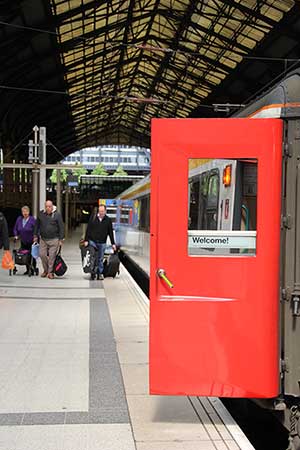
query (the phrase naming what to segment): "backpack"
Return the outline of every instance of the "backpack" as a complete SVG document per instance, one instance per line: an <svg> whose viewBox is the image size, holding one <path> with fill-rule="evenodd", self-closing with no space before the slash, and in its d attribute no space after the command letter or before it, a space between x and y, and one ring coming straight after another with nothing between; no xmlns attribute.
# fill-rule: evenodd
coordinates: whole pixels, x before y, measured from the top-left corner
<svg viewBox="0 0 300 450"><path fill-rule="evenodd" d="M58 253L56 256L53 269L55 275L59 276L63 276L66 272L67 270L67 266L62 257L61 256L61 246Z"/></svg>
<svg viewBox="0 0 300 450"><path fill-rule="evenodd" d="M110 255L107 261L105 259L104 263L104 267L103 272L104 277L111 277L115 278L118 273L119 275L120 271L120 261L119 257L117 253L113 253L115 254Z"/></svg>
<svg viewBox="0 0 300 450"><path fill-rule="evenodd" d="M94 273L97 265L97 248L96 250L94 246L89 245L85 247L82 247L81 250L82 266L84 273Z"/></svg>

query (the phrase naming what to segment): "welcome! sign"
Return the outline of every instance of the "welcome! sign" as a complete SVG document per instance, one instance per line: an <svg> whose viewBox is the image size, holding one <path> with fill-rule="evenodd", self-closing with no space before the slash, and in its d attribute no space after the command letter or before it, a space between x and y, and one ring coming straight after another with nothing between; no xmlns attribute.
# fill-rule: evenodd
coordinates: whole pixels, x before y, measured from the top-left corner
<svg viewBox="0 0 300 450"><path fill-rule="evenodd" d="M210 231L199 230L195 231L188 231L188 248L228 248L251 249L256 249L256 231Z"/></svg>

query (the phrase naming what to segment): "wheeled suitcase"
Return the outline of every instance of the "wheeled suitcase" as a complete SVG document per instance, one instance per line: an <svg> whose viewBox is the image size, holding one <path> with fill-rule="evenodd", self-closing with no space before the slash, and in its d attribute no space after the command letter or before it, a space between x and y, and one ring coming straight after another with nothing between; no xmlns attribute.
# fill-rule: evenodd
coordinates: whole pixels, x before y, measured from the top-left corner
<svg viewBox="0 0 300 450"><path fill-rule="evenodd" d="M118 273L119 275L120 271L120 261L119 257L117 253L113 253L115 254L110 255L107 260L104 261L104 268L103 273L104 277L111 277L115 278Z"/></svg>
<svg viewBox="0 0 300 450"><path fill-rule="evenodd" d="M97 270L98 262L98 253L97 249L93 246L89 245L85 247L81 247L82 268L83 268L84 273L96 274Z"/></svg>

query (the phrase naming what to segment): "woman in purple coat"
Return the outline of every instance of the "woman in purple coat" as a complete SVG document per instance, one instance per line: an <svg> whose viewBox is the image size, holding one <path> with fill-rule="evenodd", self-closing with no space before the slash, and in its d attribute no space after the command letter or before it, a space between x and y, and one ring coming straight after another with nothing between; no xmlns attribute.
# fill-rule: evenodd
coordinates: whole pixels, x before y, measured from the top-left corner
<svg viewBox="0 0 300 450"><path fill-rule="evenodd" d="M28 250L31 252L31 248L33 241L33 236L36 219L30 215L30 208L27 206L23 206L21 210L23 215L18 217L13 230L15 239L20 239L21 243L21 249ZM33 268L36 269L36 261L33 257ZM27 275L30 267L26 266L27 269L24 275Z"/></svg>

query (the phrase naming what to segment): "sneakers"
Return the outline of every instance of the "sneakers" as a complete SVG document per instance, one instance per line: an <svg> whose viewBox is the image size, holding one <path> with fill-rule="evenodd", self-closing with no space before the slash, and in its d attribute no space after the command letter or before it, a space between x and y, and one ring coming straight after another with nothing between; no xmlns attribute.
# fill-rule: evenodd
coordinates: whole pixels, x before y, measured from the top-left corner
<svg viewBox="0 0 300 450"><path fill-rule="evenodd" d="M104 280L104 278L103 274L100 274L99 277L100 280Z"/></svg>
<svg viewBox="0 0 300 450"><path fill-rule="evenodd" d="M48 276L49 279L54 279L54 274L53 273L49 273Z"/></svg>

